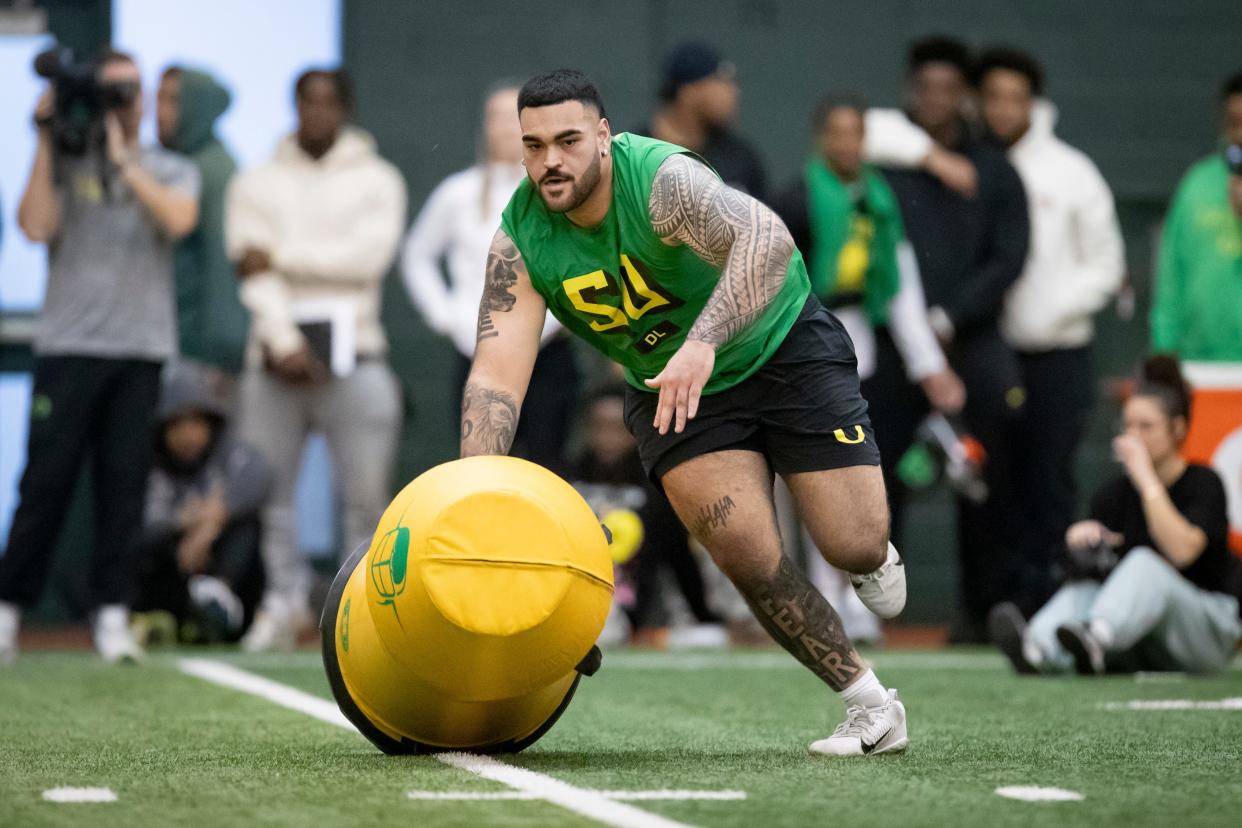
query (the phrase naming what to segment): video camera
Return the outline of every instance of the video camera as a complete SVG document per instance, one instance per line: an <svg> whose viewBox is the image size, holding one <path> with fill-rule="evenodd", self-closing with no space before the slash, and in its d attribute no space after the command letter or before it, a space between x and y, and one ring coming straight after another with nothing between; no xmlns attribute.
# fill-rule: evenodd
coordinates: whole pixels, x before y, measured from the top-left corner
<svg viewBox="0 0 1242 828"><path fill-rule="evenodd" d="M130 82L101 82L98 77L98 63L76 62L73 51L65 47L55 46L35 56L33 67L36 74L49 80L53 86L55 98L55 109L51 119L50 127L55 147L65 155L84 156L94 148L102 148L105 141L103 118L107 112L123 109L131 105L139 93L138 83Z"/></svg>

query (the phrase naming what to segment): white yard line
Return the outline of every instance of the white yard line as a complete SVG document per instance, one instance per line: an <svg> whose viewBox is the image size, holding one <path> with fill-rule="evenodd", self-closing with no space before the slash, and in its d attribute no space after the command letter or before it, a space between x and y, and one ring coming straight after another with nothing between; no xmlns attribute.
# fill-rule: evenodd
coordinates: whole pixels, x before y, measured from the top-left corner
<svg viewBox="0 0 1242 828"><path fill-rule="evenodd" d="M607 798L594 791L583 789L533 771L504 763L489 757L463 753L434 754L439 761L481 777L505 784L516 790L617 828L689 828L684 824ZM325 722L357 732L334 703L227 664L209 659L191 658L178 660L177 665L182 672L221 686L263 698L285 708L304 713Z"/></svg>
<svg viewBox="0 0 1242 828"><path fill-rule="evenodd" d="M1106 710L1154 711L1242 711L1242 696L1217 700L1198 700L1180 699L1158 700L1134 700L1126 702L1110 702L1100 705Z"/></svg>
<svg viewBox="0 0 1242 828"><path fill-rule="evenodd" d="M1001 797L1031 802L1058 802L1081 801L1085 798L1083 794L1075 791L1060 788L1023 785L998 787L994 792Z"/></svg>
<svg viewBox="0 0 1242 828"><path fill-rule="evenodd" d="M622 791L590 790L589 792L611 800L646 801L734 801L747 799L745 791L727 790L674 790ZM466 791L437 791L415 790L407 792L407 799L419 801L489 801L512 800L541 800L541 795L527 791L476 792Z"/></svg>
<svg viewBox="0 0 1242 828"><path fill-rule="evenodd" d="M108 788L60 787L46 790L42 792L42 799L49 802L66 804L91 803L107 803L116 802L118 798L115 792Z"/></svg>

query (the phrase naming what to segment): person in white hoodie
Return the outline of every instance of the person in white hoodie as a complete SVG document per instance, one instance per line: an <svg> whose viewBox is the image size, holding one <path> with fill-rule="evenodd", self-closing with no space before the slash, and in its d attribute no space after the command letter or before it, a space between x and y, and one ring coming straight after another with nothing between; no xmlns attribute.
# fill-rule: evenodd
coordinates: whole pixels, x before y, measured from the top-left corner
<svg viewBox="0 0 1242 828"><path fill-rule="evenodd" d="M1091 158L1054 135L1056 108L1043 98L1043 72L1031 55L1012 49L989 49L980 54L976 71L982 119L989 133L1006 148L1008 157L1024 182L1032 228L1030 249L1023 273L1008 292L1000 322L1002 335L1019 357L1027 392L1024 433L1030 436L1019 448L1019 484L1030 514L1030 544L1027 552L1030 577L1049 579L1052 563L1078 506L1073 460L1095 402L1095 376L1092 363L1093 318L1118 291L1125 271L1123 243L1111 191ZM1040 588L1053 588L1050 579Z"/></svg>
<svg viewBox="0 0 1242 828"><path fill-rule="evenodd" d="M991 48L980 54L973 74L980 93L979 111L990 137L1004 147L1026 190L1031 227L1030 247L1023 272L1007 293L1000 321L1001 334L1020 360L1026 394L1023 433L1031 437L1019 448L1022 497L1030 513L1026 578L1030 583L1028 604L1052 589L1051 560L1074 516L1077 499L1073 460L1094 403L1094 376L1090 348L1094 335L1093 317L1117 292L1124 274L1123 244L1111 191L1090 157L1055 136L1056 108L1043 94L1043 71L1032 55L1013 49ZM930 137L896 110L869 111L867 154L873 160L893 166L922 167ZM1039 605L1022 607L1032 612Z"/></svg>
<svg viewBox="0 0 1242 828"><path fill-rule="evenodd" d="M294 87L298 113L297 131L280 142L271 161L237 176L229 189L226 208L226 242L230 258L237 262L242 300L252 314L252 326L240 396L241 437L261 451L275 472L274 493L263 515L263 552L268 586L259 612L242 645L249 650L291 649L301 629L309 626L309 571L297 548L294 491L305 441L313 430L325 433L344 506L344 537L349 549L368 539L388 502L402 406L398 381L386 361L387 342L379 318L382 279L394 260L405 220L406 188L397 169L378 155L372 137L348 123L353 98L350 82L341 70L308 70Z"/></svg>
<svg viewBox="0 0 1242 828"><path fill-rule="evenodd" d="M433 331L450 339L459 355L451 414L455 428L460 419L460 401L475 348L488 252L506 205L523 177L521 132L517 114L518 84L502 81L493 86L484 103L479 163L445 178L431 193L414 222L403 246L402 271L410 299ZM578 404L580 377L572 345L551 313L546 314L541 347L511 453L561 473L569 471L565 449Z"/></svg>

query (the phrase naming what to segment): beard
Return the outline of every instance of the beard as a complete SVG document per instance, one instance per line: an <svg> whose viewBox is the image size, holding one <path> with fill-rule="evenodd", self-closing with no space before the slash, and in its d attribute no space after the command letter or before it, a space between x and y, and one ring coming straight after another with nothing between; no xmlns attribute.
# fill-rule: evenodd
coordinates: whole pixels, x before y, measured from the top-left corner
<svg viewBox="0 0 1242 828"><path fill-rule="evenodd" d="M549 211L555 213L564 213L572 211L580 206L587 200L597 187L601 179L601 158L599 154L593 154L593 161L580 177L574 180L569 193L556 203L550 202L544 193L541 181L538 189L541 197ZM564 178L564 176L552 175L546 175L542 181L546 181L550 178Z"/></svg>

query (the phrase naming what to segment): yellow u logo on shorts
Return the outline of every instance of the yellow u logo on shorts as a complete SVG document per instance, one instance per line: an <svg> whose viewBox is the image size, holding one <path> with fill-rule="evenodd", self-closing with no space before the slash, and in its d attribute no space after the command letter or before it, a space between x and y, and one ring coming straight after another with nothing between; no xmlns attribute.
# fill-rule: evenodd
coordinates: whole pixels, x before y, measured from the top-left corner
<svg viewBox="0 0 1242 828"><path fill-rule="evenodd" d="M854 428L856 436L853 438L847 437L845 430L840 428L834 430L834 435L837 441L845 444L852 445L861 443L865 441L865 434L861 425L855 425Z"/></svg>

